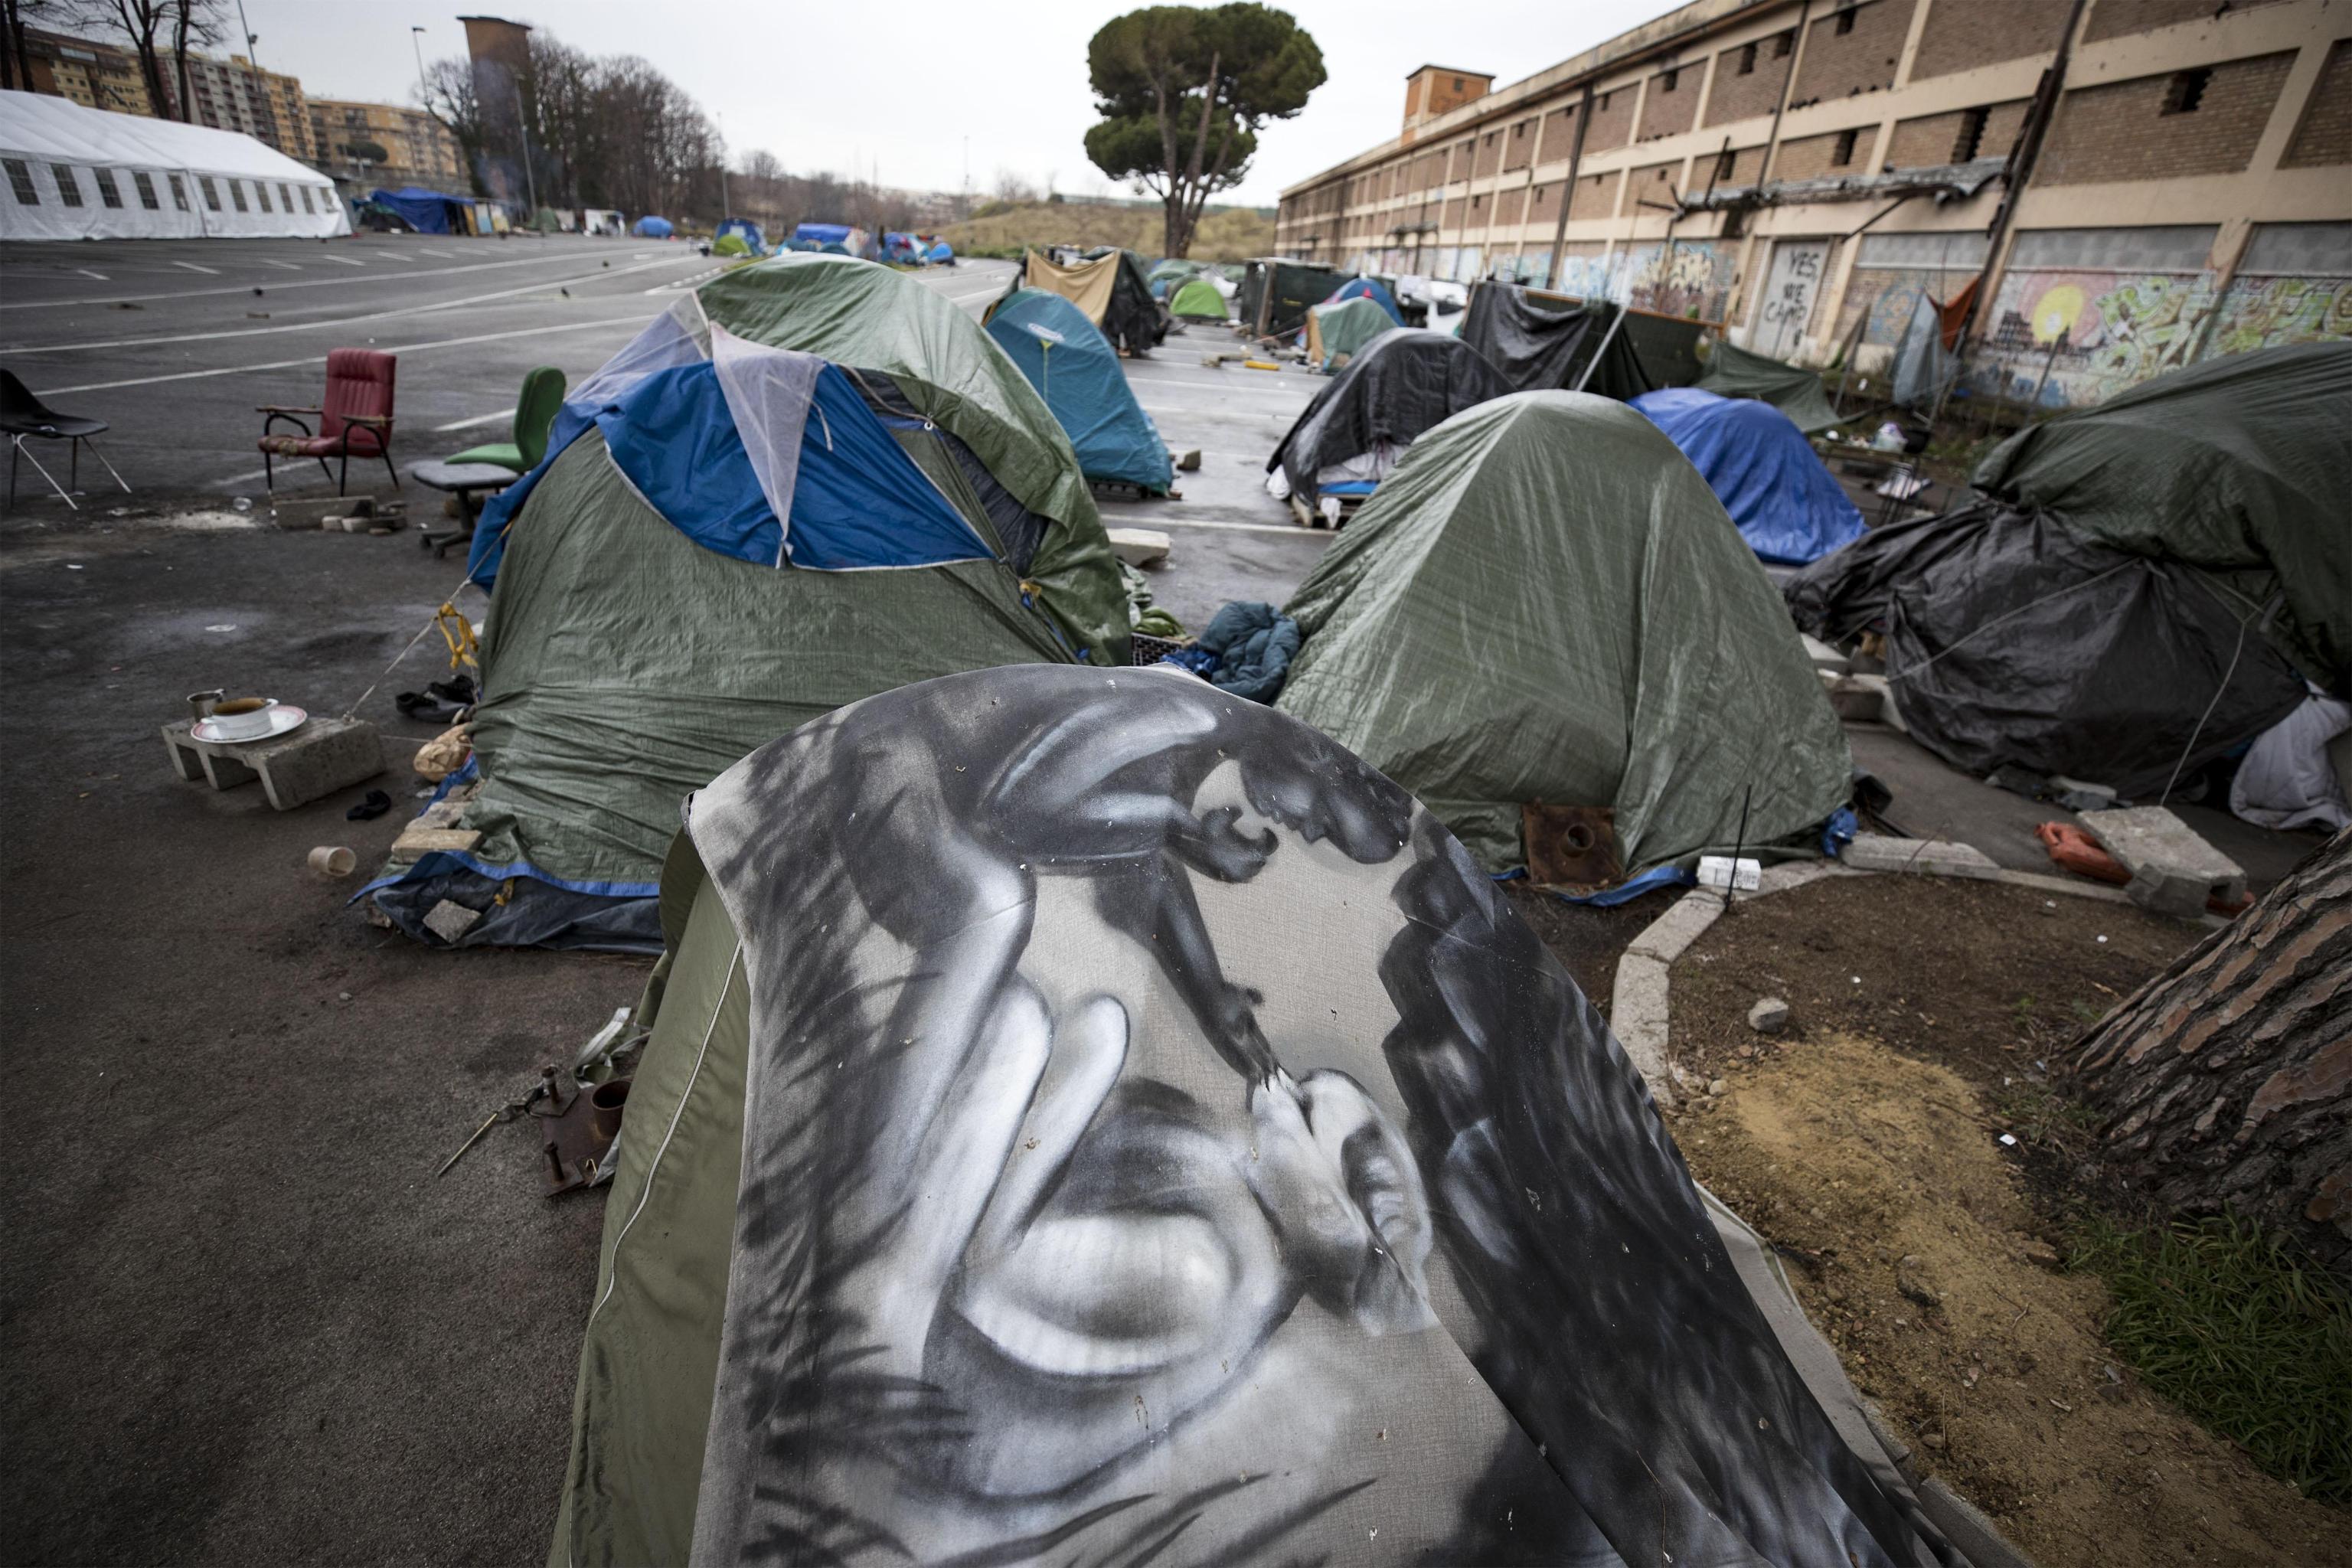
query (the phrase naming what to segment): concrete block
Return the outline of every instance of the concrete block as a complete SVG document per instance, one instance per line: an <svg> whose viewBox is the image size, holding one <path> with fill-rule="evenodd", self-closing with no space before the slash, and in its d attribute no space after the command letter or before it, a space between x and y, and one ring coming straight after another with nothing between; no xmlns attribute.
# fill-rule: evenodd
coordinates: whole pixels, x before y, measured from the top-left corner
<svg viewBox="0 0 2352 1568"><path fill-rule="evenodd" d="M1667 1056L1669 1010L1667 964L1654 958L1630 951L1620 959L1613 987L1610 1020L1612 1031L1663 1108L1676 1102Z"/></svg>
<svg viewBox="0 0 2352 1568"><path fill-rule="evenodd" d="M1723 908L1722 895L1711 890L1697 890L1685 895L1634 938L1625 950L1628 953L1644 955L1663 964L1671 964L1718 919Z"/></svg>
<svg viewBox="0 0 2352 1568"><path fill-rule="evenodd" d="M1829 645L1808 635L1800 634L1801 640L1812 665L1818 670L1826 670L1840 676L1848 672L1849 663L1846 656Z"/></svg>
<svg viewBox="0 0 2352 1568"><path fill-rule="evenodd" d="M1970 846L1943 841L1906 839L1872 834L1859 834L1844 851L1843 863L1855 869L1990 879L2000 869L1990 858Z"/></svg>
<svg viewBox="0 0 2352 1568"><path fill-rule="evenodd" d="M445 942L454 944L475 924L481 919L481 913L444 899L424 916L423 924Z"/></svg>
<svg viewBox="0 0 2352 1568"><path fill-rule="evenodd" d="M2126 890L2133 901L2158 912L2186 919L2200 917L2211 899L2232 904L2245 896L2245 873L2166 808L2150 806L2084 813L2080 823L2133 877Z"/></svg>
<svg viewBox="0 0 2352 1568"><path fill-rule="evenodd" d="M1113 550L1128 564L1139 567L1156 564L1165 560L1171 552L1173 543L1166 532L1154 530L1133 528L1110 528L1107 532Z"/></svg>
<svg viewBox="0 0 2352 1568"><path fill-rule="evenodd" d="M467 852L478 844L481 836L479 831L426 826L420 822L412 822L393 843L390 853L394 858L412 858L434 852Z"/></svg>
<svg viewBox="0 0 2352 1568"><path fill-rule="evenodd" d="M200 776L215 790L230 789L258 779L272 808L282 811L313 801L379 773L383 766L380 737L374 725L354 720L313 718L294 731L268 741L238 743L203 742L193 739L187 720L164 727L163 733L177 775L191 783Z"/></svg>

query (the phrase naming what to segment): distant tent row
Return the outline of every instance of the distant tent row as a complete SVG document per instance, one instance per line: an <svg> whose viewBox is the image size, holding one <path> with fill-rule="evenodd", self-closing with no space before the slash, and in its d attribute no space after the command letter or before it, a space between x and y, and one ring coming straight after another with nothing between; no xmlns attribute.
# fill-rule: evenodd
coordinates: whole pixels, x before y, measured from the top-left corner
<svg viewBox="0 0 2352 1568"><path fill-rule="evenodd" d="M369 194L368 205L391 215L410 231L434 236L496 233L503 221L492 203L411 185L397 191L378 189Z"/></svg>
<svg viewBox="0 0 2352 1568"><path fill-rule="evenodd" d="M2128 796L2158 798L2208 763L2260 735L2304 701L2305 679L2340 696L2352 692L2352 536L2343 512L2352 478L2352 344L2325 342L2221 357L2137 385L2098 406L2059 416L2019 433L1990 453L1972 477L1984 500L1948 514L1880 528L1789 580L1784 593L1801 626L1835 641L1878 630L1897 709L1914 737L1953 765L1980 776L2005 765L2103 783Z"/></svg>
<svg viewBox="0 0 2352 1568"><path fill-rule="evenodd" d="M197 125L96 110L57 96L0 90L0 163L7 189L0 196L0 240L43 240L194 237L325 237L351 233L351 218L331 179L247 135Z"/></svg>
<svg viewBox="0 0 2352 1568"><path fill-rule="evenodd" d="M740 217L727 217L719 221L714 231L713 254L765 256L769 249L762 227L754 221Z"/></svg>
<svg viewBox="0 0 2352 1568"><path fill-rule="evenodd" d="M681 800L753 748L846 702L936 675L1013 662L1128 662L1126 594L1075 453L1044 402L962 310L899 272L835 257L785 256L729 270L682 300L568 397L538 467L488 508L475 538L469 572L492 595L483 638L482 678L462 822L479 842L394 866L366 890L398 926L416 936L445 900L474 913L459 942L656 951L662 942L654 898Z"/></svg>

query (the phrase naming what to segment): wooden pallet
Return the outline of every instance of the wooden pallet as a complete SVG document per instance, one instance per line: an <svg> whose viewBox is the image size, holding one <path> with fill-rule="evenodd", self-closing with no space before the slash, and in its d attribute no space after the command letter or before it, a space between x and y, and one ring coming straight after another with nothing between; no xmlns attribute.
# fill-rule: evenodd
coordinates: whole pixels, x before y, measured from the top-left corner
<svg viewBox="0 0 2352 1568"><path fill-rule="evenodd" d="M250 742L206 742L192 738L192 721L180 721L161 730L175 773L184 782L205 782L218 792L258 780L272 808L287 811L373 777L384 770L381 742L374 724L349 719L313 718L293 731L276 738Z"/></svg>

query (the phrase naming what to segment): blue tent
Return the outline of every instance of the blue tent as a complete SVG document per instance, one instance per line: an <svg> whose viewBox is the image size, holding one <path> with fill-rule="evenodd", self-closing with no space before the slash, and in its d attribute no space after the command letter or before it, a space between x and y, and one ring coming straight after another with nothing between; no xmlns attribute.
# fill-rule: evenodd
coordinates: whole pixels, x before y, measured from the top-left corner
<svg viewBox="0 0 2352 1568"><path fill-rule="evenodd" d="M634 226L633 233L639 237L667 238L674 234L674 226L669 220L656 216L647 215L641 217Z"/></svg>
<svg viewBox="0 0 2352 1568"><path fill-rule="evenodd" d="M942 239L931 245L927 258L931 264L950 264L955 260L955 254L950 245Z"/></svg>
<svg viewBox="0 0 2352 1568"><path fill-rule="evenodd" d="M924 247L913 234L886 231L883 236L884 258L887 261L919 265L925 260Z"/></svg>
<svg viewBox="0 0 2352 1568"><path fill-rule="evenodd" d="M986 330L1038 391L1076 449L1081 470L1089 479L1134 484L1154 494L1166 493L1174 479L1169 454L1152 421L1135 400L1110 342L1075 304L1059 294L1023 288L1003 300L990 317Z"/></svg>
<svg viewBox="0 0 2352 1568"><path fill-rule="evenodd" d="M740 237L754 256L764 256L769 253L762 228L752 220L738 217L730 217L720 220L714 233L714 242L731 234Z"/></svg>
<svg viewBox="0 0 2352 1568"><path fill-rule="evenodd" d="M1407 324L1391 291L1375 278L1360 277L1351 279L1339 288L1323 303L1335 303L1360 297L1371 299L1384 309L1399 327Z"/></svg>
<svg viewBox="0 0 2352 1568"><path fill-rule="evenodd" d="M367 200L390 209L419 234L446 235L467 232L463 219L453 213L472 205L470 199L411 185L397 191L379 189L373 192Z"/></svg>
<svg viewBox="0 0 2352 1568"><path fill-rule="evenodd" d="M1661 428L1700 472L1755 553L1767 562L1806 564L1852 542L1865 531L1861 514L1814 452L1795 422L1779 409L1761 401L1720 396L1693 388L1669 388L1635 396L1631 405Z"/></svg>

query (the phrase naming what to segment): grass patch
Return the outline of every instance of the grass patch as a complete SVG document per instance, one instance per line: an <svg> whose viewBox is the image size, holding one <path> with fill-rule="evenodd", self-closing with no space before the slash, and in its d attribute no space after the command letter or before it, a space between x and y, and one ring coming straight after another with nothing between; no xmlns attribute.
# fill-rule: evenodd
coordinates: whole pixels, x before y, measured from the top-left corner
<svg viewBox="0 0 2352 1568"><path fill-rule="evenodd" d="M2305 1271L2284 1245L2230 1217L2138 1231L2093 1215L2076 1225L2071 1266L2101 1275L2115 1301L2105 1337L2152 1387L2212 1431L2237 1444L2265 1471L2323 1501L2352 1504L2352 1294L2326 1275Z"/></svg>

